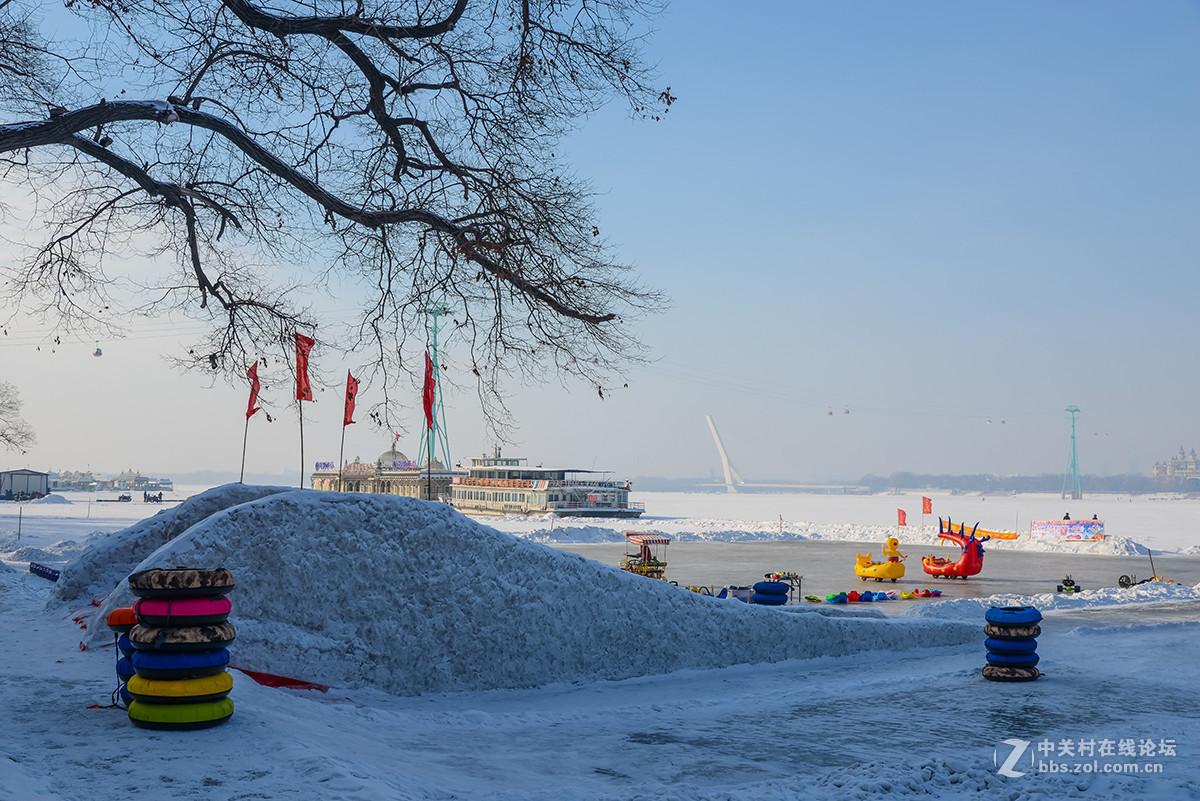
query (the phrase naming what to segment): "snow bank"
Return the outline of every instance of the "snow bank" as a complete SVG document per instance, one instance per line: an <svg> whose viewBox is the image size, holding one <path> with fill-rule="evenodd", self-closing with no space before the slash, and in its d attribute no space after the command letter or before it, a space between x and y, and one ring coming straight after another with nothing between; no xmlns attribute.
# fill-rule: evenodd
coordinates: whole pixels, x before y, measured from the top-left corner
<svg viewBox="0 0 1200 801"><path fill-rule="evenodd" d="M166 509L123 530L98 539L65 565L49 599L49 604L108 594L147 555L196 523L225 508L272 494L290 491L286 488L229 484L189 498L174 508Z"/></svg>
<svg viewBox="0 0 1200 801"><path fill-rule="evenodd" d="M949 544L939 539L937 526L889 526L830 523L693 519L665 520L605 521L539 517L535 518L510 515L489 519L489 525L527 540L543 543L600 543L624 541L623 532L627 530L663 534L678 542L817 541L878 543L895 536L907 547L935 546ZM1015 540L987 540L985 549L1118 556L1147 554L1146 547L1126 537L1109 537L1097 542L1032 540L1025 537Z"/></svg>
<svg viewBox="0 0 1200 801"><path fill-rule="evenodd" d="M1032 595L999 594L981 599L957 599L911 607L904 616L961 620L982 620L986 610L992 607L1017 606L1033 606L1043 612L1073 610L1161 602L1200 601L1200 584L1194 587L1180 584L1157 582L1148 582L1125 589L1109 588L1089 590L1069 594L1051 593Z"/></svg>
<svg viewBox="0 0 1200 801"><path fill-rule="evenodd" d="M62 540L43 547L24 544L14 536L0 538L0 560L7 562L20 563L37 562L55 566L68 560L83 550L83 545L73 540Z"/></svg>
<svg viewBox="0 0 1200 801"><path fill-rule="evenodd" d="M7 505L17 505L21 506L32 505L44 505L73 504L71 500L55 493L51 493L40 498L28 500L14 501L16 500L6 500L0 501L0 504Z"/></svg>
<svg viewBox="0 0 1200 801"><path fill-rule="evenodd" d="M794 613L706 597L495 531L443 506L400 497L289 490L219 509L126 571L172 566L225 567L234 572L235 665L345 687L372 686L399 694L537 686L549 683L616 679L696 668L965 643L977 639L978 625L929 620L848 617ZM105 603L94 619L133 600L123 585ZM153 542L141 526L111 539ZM92 570L84 557L74 571L110 575L113 566ZM95 643L111 639L102 625L91 633ZM124 554L138 551L131 542L111 549ZM228 488L216 489L217 498L229 500Z"/></svg>

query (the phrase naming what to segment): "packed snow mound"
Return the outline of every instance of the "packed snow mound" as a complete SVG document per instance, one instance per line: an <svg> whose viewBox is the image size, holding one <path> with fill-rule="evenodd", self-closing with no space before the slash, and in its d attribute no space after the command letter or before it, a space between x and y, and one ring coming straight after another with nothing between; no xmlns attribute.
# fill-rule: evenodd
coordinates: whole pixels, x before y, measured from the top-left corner
<svg viewBox="0 0 1200 801"><path fill-rule="evenodd" d="M398 695L535 686L549 683L617 679L679 670L965 643L977 639L978 625L944 621L857 618L795 613L707 597L505 534L477 523L444 505L392 496L289 490L227 508L204 519L135 566L136 571L157 567L226 567L238 582L231 596L237 639L231 648L236 666L342 687L373 686ZM97 621L133 598L122 585L96 614ZM111 638L102 625L91 634L97 644Z"/></svg>
<svg viewBox="0 0 1200 801"><path fill-rule="evenodd" d="M106 595L132 571L133 567L152 552L195 524L226 508L272 494L292 491L288 488L256 486L240 484L227 484L189 498L175 507L166 509L123 530L97 540L66 564L50 595L48 605L84 598Z"/></svg>

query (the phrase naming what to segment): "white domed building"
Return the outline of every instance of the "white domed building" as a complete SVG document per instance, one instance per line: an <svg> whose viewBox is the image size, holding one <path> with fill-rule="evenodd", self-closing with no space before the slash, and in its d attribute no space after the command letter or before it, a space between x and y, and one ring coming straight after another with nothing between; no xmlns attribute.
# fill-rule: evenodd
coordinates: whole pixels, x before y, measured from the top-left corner
<svg viewBox="0 0 1200 801"><path fill-rule="evenodd" d="M393 444L389 449L380 454L374 462L365 462L358 459L343 464L340 472L335 462L318 462L311 478L312 489L352 492L399 495L424 499L443 500L455 474L435 458L430 466L410 459Z"/></svg>

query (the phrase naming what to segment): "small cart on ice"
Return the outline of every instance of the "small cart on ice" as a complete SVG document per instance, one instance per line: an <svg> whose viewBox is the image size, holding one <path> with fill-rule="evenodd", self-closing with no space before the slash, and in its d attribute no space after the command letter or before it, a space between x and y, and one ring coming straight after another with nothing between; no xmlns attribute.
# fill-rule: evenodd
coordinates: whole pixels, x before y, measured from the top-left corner
<svg viewBox="0 0 1200 801"><path fill-rule="evenodd" d="M665 560L665 547L671 542L670 538L659 534L625 531L624 535L626 539L626 552L622 559L621 568L627 571L652 578L665 580L665 571L667 564Z"/></svg>

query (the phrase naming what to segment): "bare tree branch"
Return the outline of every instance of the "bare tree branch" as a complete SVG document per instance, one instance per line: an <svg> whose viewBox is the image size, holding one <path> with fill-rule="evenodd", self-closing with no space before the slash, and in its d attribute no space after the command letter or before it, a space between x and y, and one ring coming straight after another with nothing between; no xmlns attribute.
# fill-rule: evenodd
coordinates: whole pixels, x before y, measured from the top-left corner
<svg viewBox="0 0 1200 801"><path fill-rule="evenodd" d="M147 309L187 309L213 323L213 335L183 360L240 378L249 359L289 345L292 327L329 324L316 309L295 307L301 287L336 286L361 306L344 346L360 355L386 386L410 370L425 340L425 312L434 304L455 308L444 365L475 382L488 413L502 426L505 376L538 377L555 371L597 383L642 355L632 322L664 304L662 294L639 284L608 250L589 202L589 190L557 162L555 142L613 97L625 101L634 115L660 117L675 98L653 87L637 51L656 5L650 0L365 0L349 14L340 0L276 0L269 8L244 0L129 0L78 7L77 13L125 44L121 49L47 42L16 10L25 0L0 0L1 73L35 83L39 58L59 59L58 79L31 92L0 94L0 179L55 199L40 215L51 235L11 277L10 293L85 320L112 280L100 267L113 238L159 253L174 253L178 272L147 292ZM98 99L104 76L120 75L123 88ZM28 100L45 97L44 117Z"/></svg>

